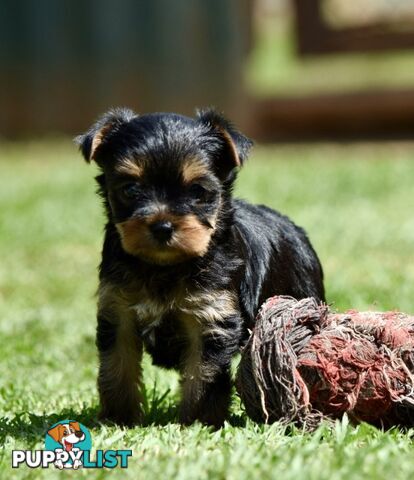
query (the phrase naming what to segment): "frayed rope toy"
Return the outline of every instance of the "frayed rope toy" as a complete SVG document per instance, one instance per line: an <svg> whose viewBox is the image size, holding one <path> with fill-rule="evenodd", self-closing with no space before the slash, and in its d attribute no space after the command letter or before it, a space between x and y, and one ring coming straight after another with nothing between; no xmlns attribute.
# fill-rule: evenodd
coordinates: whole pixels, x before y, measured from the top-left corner
<svg viewBox="0 0 414 480"><path fill-rule="evenodd" d="M395 425L414 427L414 317L395 312L378 313L350 311L344 314L330 313L328 306L316 302L312 297L298 301L290 297L277 296L267 300L261 308L253 331L243 351L236 377L236 387L249 417L258 422L271 423L277 421L287 424L291 423L311 429L316 427L321 420L339 418L346 412L353 422L365 421L385 428Z"/></svg>

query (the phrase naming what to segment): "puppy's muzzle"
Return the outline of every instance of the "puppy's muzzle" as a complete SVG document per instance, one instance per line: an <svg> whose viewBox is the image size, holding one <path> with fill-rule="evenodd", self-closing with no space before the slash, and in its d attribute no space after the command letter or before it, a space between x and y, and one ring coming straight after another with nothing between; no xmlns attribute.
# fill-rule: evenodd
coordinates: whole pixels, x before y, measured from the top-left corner
<svg viewBox="0 0 414 480"><path fill-rule="evenodd" d="M161 243L165 243L169 241L173 235L174 229L173 224L169 221L158 221L153 223L148 227L154 239Z"/></svg>

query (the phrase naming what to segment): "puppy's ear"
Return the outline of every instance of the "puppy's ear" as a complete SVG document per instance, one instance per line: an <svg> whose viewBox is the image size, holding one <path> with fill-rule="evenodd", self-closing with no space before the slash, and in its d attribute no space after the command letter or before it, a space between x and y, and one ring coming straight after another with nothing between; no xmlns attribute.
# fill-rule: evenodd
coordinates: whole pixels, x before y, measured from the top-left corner
<svg viewBox="0 0 414 480"><path fill-rule="evenodd" d="M77 136L74 142L78 144L82 154L86 161L89 162L96 159L98 155L100 147L109 139L112 134L119 130L119 128L138 116L133 111L125 108L119 108L111 110L98 119L85 134Z"/></svg>
<svg viewBox="0 0 414 480"><path fill-rule="evenodd" d="M80 422L74 421L70 422L69 421L69 425L74 428L75 431L81 431L81 429L79 423Z"/></svg>
<svg viewBox="0 0 414 480"><path fill-rule="evenodd" d="M220 169L230 171L237 167L241 167L246 160L250 149L253 145L252 141L242 134L221 114L213 109L208 109L197 111L197 119L209 128L221 142L223 149L220 161L223 164L216 166Z"/></svg>
<svg viewBox="0 0 414 480"><path fill-rule="evenodd" d="M62 439L63 434L62 434L64 427L62 424L58 424L58 425L54 427L47 432L56 442L60 443L61 437Z"/></svg>

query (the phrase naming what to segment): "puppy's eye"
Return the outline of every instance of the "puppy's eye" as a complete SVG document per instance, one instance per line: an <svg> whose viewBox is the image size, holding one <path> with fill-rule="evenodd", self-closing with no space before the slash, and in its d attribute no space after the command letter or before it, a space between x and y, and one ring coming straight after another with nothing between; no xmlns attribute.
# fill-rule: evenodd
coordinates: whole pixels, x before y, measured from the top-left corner
<svg viewBox="0 0 414 480"><path fill-rule="evenodd" d="M190 196L196 199L201 199L206 195L207 191L202 185L198 184L192 184L189 188L189 192Z"/></svg>
<svg viewBox="0 0 414 480"><path fill-rule="evenodd" d="M136 183L130 183L123 186L121 191L124 196L129 199L136 198L140 193L140 186Z"/></svg>
<svg viewBox="0 0 414 480"><path fill-rule="evenodd" d="M63 434L66 436L69 434L67 430L64 430Z"/></svg>

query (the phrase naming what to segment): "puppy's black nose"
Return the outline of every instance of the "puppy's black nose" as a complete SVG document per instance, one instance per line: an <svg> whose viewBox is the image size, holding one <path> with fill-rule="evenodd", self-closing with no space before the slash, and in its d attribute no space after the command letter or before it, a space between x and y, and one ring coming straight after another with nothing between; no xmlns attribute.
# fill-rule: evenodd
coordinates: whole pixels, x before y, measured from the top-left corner
<svg viewBox="0 0 414 480"><path fill-rule="evenodd" d="M171 239L173 232L174 228L171 222L167 221L160 221L152 224L149 227L152 234L155 239L161 242L166 242Z"/></svg>
<svg viewBox="0 0 414 480"><path fill-rule="evenodd" d="M83 432L81 431L75 431L75 436L78 438L82 438L83 434Z"/></svg>

